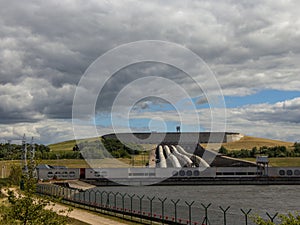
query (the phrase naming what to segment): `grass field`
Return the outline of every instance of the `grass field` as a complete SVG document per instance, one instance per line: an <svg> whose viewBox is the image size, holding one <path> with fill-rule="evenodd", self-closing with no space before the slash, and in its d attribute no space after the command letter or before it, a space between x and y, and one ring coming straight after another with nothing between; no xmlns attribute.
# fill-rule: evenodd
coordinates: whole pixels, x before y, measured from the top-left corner
<svg viewBox="0 0 300 225"><path fill-rule="evenodd" d="M289 150L293 145L295 143L281 141L268 139L254 137L248 136L244 136L244 137L240 139L241 140L234 142L221 144L229 150L237 150L246 149L250 150L254 147L258 147L257 148L264 146L270 147L279 146L286 146Z"/></svg>
<svg viewBox="0 0 300 225"><path fill-rule="evenodd" d="M72 151L74 146L75 146L76 142L75 140L69 140L71 141L67 141L53 144L48 145L48 147L49 147L51 151Z"/></svg>

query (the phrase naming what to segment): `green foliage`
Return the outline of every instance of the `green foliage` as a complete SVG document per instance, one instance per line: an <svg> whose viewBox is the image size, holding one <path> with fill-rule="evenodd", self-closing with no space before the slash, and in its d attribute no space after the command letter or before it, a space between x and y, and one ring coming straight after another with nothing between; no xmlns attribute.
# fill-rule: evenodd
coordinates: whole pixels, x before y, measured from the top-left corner
<svg viewBox="0 0 300 225"><path fill-rule="evenodd" d="M229 151L224 147L223 146L219 149L219 153L221 153L227 156L235 158L251 158L255 157L259 155L266 155L270 158L285 157L300 157L300 144L296 143L294 145L294 150L290 151L284 146L279 146L271 147L263 146L258 149L257 148L257 147L252 148L252 150L242 149L239 151Z"/></svg>
<svg viewBox="0 0 300 225"><path fill-rule="evenodd" d="M21 180L22 173L22 169L21 166L16 165L12 165L14 166L11 166L10 173L8 179L9 179L9 183L12 185L19 185Z"/></svg>
<svg viewBox="0 0 300 225"><path fill-rule="evenodd" d="M219 153L225 155L229 154L228 153L228 150L222 145L220 149L219 148Z"/></svg>
<svg viewBox="0 0 300 225"><path fill-rule="evenodd" d="M13 159L20 159L21 157L21 151L22 147L21 145L11 144L7 144L9 143L3 144L4 143L0 144L0 159L8 160Z"/></svg>
<svg viewBox="0 0 300 225"><path fill-rule="evenodd" d="M60 216L52 210L45 209L45 207L50 205L49 201L44 199L35 197L27 191L23 194L19 193L18 198L13 191L9 191L8 201L10 206L2 206L2 219L1 224L10 224L14 225L14 224L43 225L60 225L67 224L67 217Z"/></svg>
<svg viewBox="0 0 300 225"><path fill-rule="evenodd" d="M300 154L300 143L295 142L293 146L294 147L294 151L296 154Z"/></svg>
<svg viewBox="0 0 300 225"><path fill-rule="evenodd" d="M51 206L51 203L47 199L39 197L35 195L36 185L36 179L34 176L35 166L31 163L29 163L28 168L28 173L23 175L22 179L24 183L24 191L12 190L8 190L8 205L1 206L1 219L0 224L22 225L62 225L67 224L67 216L60 216L55 212L51 209L46 209L46 206ZM15 182L21 178L20 176L19 169L15 167L14 171L18 172L14 177L11 171L11 177Z"/></svg>
<svg viewBox="0 0 300 225"><path fill-rule="evenodd" d="M35 154L35 158L38 159L48 159L52 160L57 159L82 159L82 156L80 152L67 151L64 151L60 152L43 152L45 153L38 152Z"/></svg>
<svg viewBox="0 0 300 225"><path fill-rule="evenodd" d="M22 145L13 144L9 144L7 143L5 144L0 144L0 160L16 160L21 159L22 153ZM50 148L48 146L35 144L34 143L35 151L38 155L42 155L45 153L46 153L50 152ZM31 150L31 145L27 144L27 146L26 146L28 150Z"/></svg>
<svg viewBox="0 0 300 225"><path fill-rule="evenodd" d="M280 224L277 225L300 225L300 215L294 215L291 213L290 213L286 215L280 214L282 215L279 215L280 220ZM271 220L265 220L263 219L259 216L255 216L254 218L254 222L258 225L275 225L275 223L270 221Z"/></svg>
<svg viewBox="0 0 300 225"><path fill-rule="evenodd" d="M78 152L68 151L55 152L51 152L49 147L41 144L42 145L34 144L35 150L35 158L38 159L58 159L56 158L63 159L82 159L82 155ZM0 144L0 160L18 160L22 158L22 147L21 145L11 144ZM27 144L28 153L31 149L31 145Z"/></svg>
<svg viewBox="0 0 300 225"><path fill-rule="evenodd" d="M10 182L8 178L0 178L0 190L2 187L6 187ZM2 193L0 193L0 197L2 197Z"/></svg>
<svg viewBox="0 0 300 225"><path fill-rule="evenodd" d="M131 158L131 155L138 155L143 149L143 147L139 145L133 144L128 144L124 145L123 143L118 140L114 139L108 139L103 139L103 141L102 142L98 140L94 141L85 141L78 144L78 147L85 158L97 159L114 157L115 158ZM74 151L75 154L78 151Z"/></svg>

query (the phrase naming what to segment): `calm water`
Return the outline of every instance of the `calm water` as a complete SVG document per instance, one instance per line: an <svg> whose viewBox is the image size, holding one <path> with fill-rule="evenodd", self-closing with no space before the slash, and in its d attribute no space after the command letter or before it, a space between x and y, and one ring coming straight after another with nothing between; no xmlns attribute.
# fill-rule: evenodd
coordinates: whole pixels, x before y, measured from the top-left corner
<svg viewBox="0 0 300 225"><path fill-rule="evenodd" d="M101 191L125 193L132 195L136 195L133 199L133 210L139 211L139 201L137 196L145 195L142 202L142 210L146 212L150 212L150 203L147 197L156 197L153 201L153 212L157 215L161 215L161 204L158 198L168 198L165 202L165 216L174 217L174 206L170 199L176 200L180 199L178 206L178 218L188 219L188 209L185 202L190 203L195 200L192 209L192 220L199 223L204 219L204 211L202 204L206 205L212 203L208 210L209 219L212 224L223 224L223 214L219 206L225 207L230 206L227 217L228 224L234 224L238 225L245 224L240 208L245 210L252 209L251 213L258 214L264 217L267 211L272 215L277 212L282 213L300 211L300 185L280 185L262 186L242 185L240 186L152 186L136 187L132 186L128 187L97 187L96 189ZM130 208L130 199L127 195L125 199L125 207ZM113 194L111 194L109 199L110 205L114 204ZM121 197L117 196L117 205L121 207ZM107 200L104 194L102 198ZM250 222L249 224L254 224Z"/></svg>

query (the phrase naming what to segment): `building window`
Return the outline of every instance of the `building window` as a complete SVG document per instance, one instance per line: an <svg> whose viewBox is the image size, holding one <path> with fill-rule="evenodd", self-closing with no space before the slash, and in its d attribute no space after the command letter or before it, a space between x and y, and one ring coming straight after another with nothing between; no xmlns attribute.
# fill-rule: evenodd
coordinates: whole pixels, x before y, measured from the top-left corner
<svg viewBox="0 0 300 225"><path fill-rule="evenodd" d="M185 176L185 171L181 170L179 173L180 176Z"/></svg>
<svg viewBox="0 0 300 225"><path fill-rule="evenodd" d="M279 170L279 174L280 176L284 176L285 175L285 171L283 170Z"/></svg>
<svg viewBox="0 0 300 225"><path fill-rule="evenodd" d="M192 176L192 171L188 170L187 172L187 176Z"/></svg>

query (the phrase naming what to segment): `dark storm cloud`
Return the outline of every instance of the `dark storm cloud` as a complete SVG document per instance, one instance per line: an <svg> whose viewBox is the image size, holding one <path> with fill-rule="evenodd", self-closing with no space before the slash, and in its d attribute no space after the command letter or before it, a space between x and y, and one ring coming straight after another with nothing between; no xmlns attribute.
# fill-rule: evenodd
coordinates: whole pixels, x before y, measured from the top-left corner
<svg viewBox="0 0 300 225"><path fill-rule="evenodd" d="M179 86L183 88L190 96L202 94L201 89L192 87L193 81L191 77L190 77L182 71L172 66L161 63L151 62L144 62L142 63L134 64L122 69L110 77L101 91L98 99L97 106L96 105L98 111L110 111L114 100L126 85L131 85L131 83L139 79L150 77L159 77L172 80ZM159 106L163 103L166 104L167 102L150 96L146 98L138 99L146 89L149 90L153 90L152 95L156 96L162 93L168 92L171 95L182 90L178 90L173 86L165 86L165 83L161 82L162 83L156 83L152 85L149 83L144 83L139 87L136 88L134 87L131 88L131 97L137 97L136 101L140 103L136 106L141 106L142 109L148 107L150 102L155 105ZM124 100L124 105L117 106L121 108L127 104Z"/></svg>

